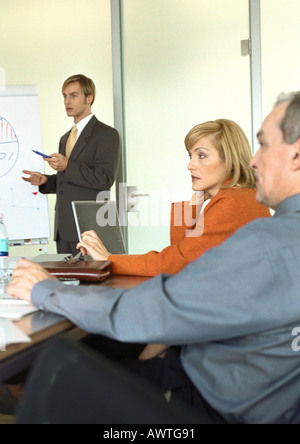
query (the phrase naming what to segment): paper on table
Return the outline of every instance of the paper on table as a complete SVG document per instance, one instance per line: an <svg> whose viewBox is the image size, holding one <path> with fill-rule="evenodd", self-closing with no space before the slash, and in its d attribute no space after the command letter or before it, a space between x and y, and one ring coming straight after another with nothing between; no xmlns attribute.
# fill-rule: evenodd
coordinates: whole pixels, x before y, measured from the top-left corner
<svg viewBox="0 0 300 444"><path fill-rule="evenodd" d="M15 343L24 343L31 342L31 340L28 336L23 333L14 325L12 321L5 319L0 319L0 351L5 351L7 345Z"/></svg>
<svg viewBox="0 0 300 444"><path fill-rule="evenodd" d="M6 304L4 305L0 305L0 318L4 318L13 320L17 320L22 318L24 316L28 315L37 311L39 311L37 308L29 304L27 305Z"/></svg>

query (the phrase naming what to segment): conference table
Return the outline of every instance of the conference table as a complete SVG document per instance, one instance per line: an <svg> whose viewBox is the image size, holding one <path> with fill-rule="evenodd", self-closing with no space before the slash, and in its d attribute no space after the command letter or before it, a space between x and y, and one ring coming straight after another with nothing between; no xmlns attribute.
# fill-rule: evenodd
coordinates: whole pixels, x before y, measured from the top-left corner
<svg viewBox="0 0 300 444"><path fill-rule="evenodd" d="M65 335L77 341L83 339L88 333L79 328L66 318L47 312L39 311L22 318L14 323L23 333L30 337L32 342L7 345L6 350L0 352L0 383L14 377L23 371L31 367L40 353L50 340L60 335ZM132 288L140 284L149 278L145 277L131 276L112 276L103 282L95 285L106 286L112 288Z"/></svg>

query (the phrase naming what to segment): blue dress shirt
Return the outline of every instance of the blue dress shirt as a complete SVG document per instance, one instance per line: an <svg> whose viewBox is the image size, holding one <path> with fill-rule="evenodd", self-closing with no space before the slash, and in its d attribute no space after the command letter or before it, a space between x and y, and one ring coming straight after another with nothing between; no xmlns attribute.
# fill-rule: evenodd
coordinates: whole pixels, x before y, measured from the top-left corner
<svg viewBox="0 0 300 444"><path fill-rule="evenodd" d="M146 343L151 342L182 345L181 361L187 373L208 403L230 421L240 421L244 423L300 423L300 353L292 345L298 339L294 336L295 328L300 326L300 194L291 197L282 202L272 218L258 219L242 228L220 246L210 250L175 276L161 275L129 290L108 288L96 286L73 288L49 279L38 284L32 290L32 301L37 307L66 316L86 331L105 335L118 340Z"/></svg>

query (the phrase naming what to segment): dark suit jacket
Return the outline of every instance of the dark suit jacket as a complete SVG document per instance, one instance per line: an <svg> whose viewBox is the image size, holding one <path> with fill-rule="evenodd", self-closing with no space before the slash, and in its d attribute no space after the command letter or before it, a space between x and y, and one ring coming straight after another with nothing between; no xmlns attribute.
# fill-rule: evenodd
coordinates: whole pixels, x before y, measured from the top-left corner
<svg viewBox="0 0 300 444"><path fill-rule="evenodd" d="M110 190L115 180L119 163L120 155L120 142L118 132L113 128L101 122L94 115L80 135L74 147L69 160L67 168L64 172L59 172L54 175L47 176L48 180L46 184L40 187L40 192L44 194L56 193L57 197L55 211L55 219L54 240L57 240L58 234L58 230L62 240L66 242L77 242L78 238L71 203L74 200L78 201L95 200L100 191ZM60 139L59 149L59 153L65 155L66 143L71 131L69 131Z"/></svg>

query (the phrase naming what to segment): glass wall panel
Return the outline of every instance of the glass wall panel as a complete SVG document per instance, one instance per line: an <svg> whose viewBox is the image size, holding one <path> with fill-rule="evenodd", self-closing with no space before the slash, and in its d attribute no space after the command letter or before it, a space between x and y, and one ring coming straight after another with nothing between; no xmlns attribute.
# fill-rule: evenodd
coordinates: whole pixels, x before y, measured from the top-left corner
<svg viewBox="0 0 300 444"><path fill-rule="evenodd" d="M300 4L299 0L261 0L261 19L262 63L262 88L263 116L266 116L270 111L275 101L278 94L283 91L287 92L296 90L300 90L300 59L299 55L300 41Z"/></svg>
<svg viewBox="0 0 300 444"><path fill-rule="evenodd" d="M241 40L249 38L249 21L248 0L122 0L123 28L125 108L127 183L152 196L140 198L140 213L129 214L129 248L131 253L141 253L153 249L160 250L169 243L170 202L191 198L190 174L187 170L188 158L184 145L184 137L193 126L204 121L225 118L234 120L240 124L251 141L251 100L249 56L241 57Z"/></svg>

